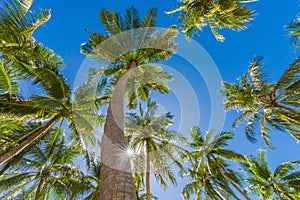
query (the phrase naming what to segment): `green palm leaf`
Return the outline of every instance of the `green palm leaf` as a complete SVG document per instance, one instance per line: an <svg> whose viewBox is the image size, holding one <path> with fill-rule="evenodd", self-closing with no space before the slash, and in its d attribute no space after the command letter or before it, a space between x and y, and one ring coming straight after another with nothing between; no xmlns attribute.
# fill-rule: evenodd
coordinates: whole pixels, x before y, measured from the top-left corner
<svg viewBox="0 0 300 200"><path fill-rule="evenodd" d="M234 121L233 126L234 128L243 119L246 121L245 132L248 139L253 142L256 141L255 134L259 131L267 147L274 148L269 141L270 131L273 127L279 130L288 132L295 140L299 141L299 126L300 114L298 109L299 105L298 91L299 71L298 58L291 64L287 68L283 74L276 83L270 83L265 80L265 76L262 72L262 58L254 58L246 74L239 78L237 83L223 83L222 92L225 97L223 104L225 110L235 109L243 113Z"/></svg>
<svg viewBox="0 0 300 200"><path fill-rule="evenodd" d="M225 38L219 33L219 29L228 28L232 30L242 30L246 28L248 22L252 20L255 14L250 8L244 5L245 1L239 1L231 0L229 1L219 0L199 1L190 1L180 1L180 5L172 10L165 13L172 14L178 12L182 12L179 18L182 23L182 29L186 34L187 38L190 38L193 34L198 32L208 25L210 28L213 34L218 41L224 41ZM252 2L256 0L247 1L247 2Z"/></svg>
<svg viewBox="0 0 300 200"><path fill-rule="evenodd" d="M185 174L191 179L187 186L183 189L182 194L183 197L189 199L195 194L195 199L202 199L200 197L216 199L225 199L225 197L231 197L235 199L239 199L235 193L231 188L232 185L245 199L250 199L241 188L242 184L240 180L240 175L236 172L230 169L229 164L225 161L228 160L242 162L246 160L244 156L233 151L223 148L228 145L228 141L232 139L233 135L231 132L224 132L218 135L216 135L213 131L209 131L204 134L201 133L198 127L192 127L192 141L188 147L192 150L187 154L185 154L183 160L189 164Z"/></svg>
<svg viewBox="0 0 300 200"><path fill-rule="evenodd" d="M298 57L289 65L281 76L276 85L274 89L275 91L281 89L282 89L294 82L299 80L300 66L299 61L300 63L300 57Z"/></svg>
<svg viewBox="0 0 300 200"><path fill-rule="evenodd" d="M19 85L16 80L14 74L11 70L9 70L7 66L4 65L4 63L0 62L0 93L8 93L10 96L11 99L13 94L18 94L20 89L19 90Z"/></svg>
<svg viewBox="0 0 300 200"><path fill-rule="evenodd" d="M286 162L278 165L273 173L270 168L267 164L265 153L267 151L259 150L256 157L254 156L248 156L247 162L241 163L242 168L247 174L246 180L249 184L246 190L264 199L297 199L300 193L298 186L299 178L299 170L296 170L296 165L299 164L299 160L294 161L290 162Z"/></svg>
<svg viewBox="0 0 300 200"><path fill-rule="evenodd" d="M56 197L60 199L71 198L77 198L88 193L89 192L90 182L85 179L85 175L77 168L73 166L73 160L80 152L80 147L74 143L68 146L66 146L63 134L56 134L61 130L57 129L58 130L51 130L49 134L41 141L31 148L25 154L8 172L6 172L1 176L0 181L1 188L5 192L3 198L8 198L17 193L22 194L23 197L32 198L35 196L45 198L49 194L48 198L52 199Z"/></svg>

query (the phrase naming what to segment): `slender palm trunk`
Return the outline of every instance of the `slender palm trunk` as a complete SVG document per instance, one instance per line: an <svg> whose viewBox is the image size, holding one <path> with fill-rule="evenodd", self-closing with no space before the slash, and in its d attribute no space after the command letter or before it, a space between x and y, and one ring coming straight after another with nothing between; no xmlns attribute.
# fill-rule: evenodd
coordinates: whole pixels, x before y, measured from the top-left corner
<svg viewBox="0 0 300 200"><path fill-rule="evenodd" d="M39 184L35 193L34 200L38 200L38 199L40 192L42 186L44 182L44 180L42 177L41 180L40 179Z"/></svg>
<svg viewBox="0 0 300 200"><path fill-rule="evenodd" d="M246 194L246 193L239 188L226 174L223 169L223 168L219 163L215 157L213 157L216 162L221 174L222 174L222 175L235 189L247 200L251 200Z"/></svg>
<svg viewBox="0 0 300 200"><path fill-rule="evenodd" d="M61 117L63 117L62 113L59 113L51 119L41 128L37 131L31 136L17 146L13 149L8 152L2 156L0 158L0 165L7 161L11 159L15 156L21 152L34 142L41 138L55 123L59 121Z"/></svg>
<svg viewBox="0 0 300 200"><path fill-rule="evenodd" d="M241 190L233 181L229 178L228 177L224 172L223 169L220 168L220 171L222 175L235 189L247 200L251 200L246 194L246 193Z"/></svg>
<svg viewBox="0 0 300 200"><path fill-rule="evenodd" d="M147 146L146 155L146 194L147 200L150 200L150 193L151 195L150 190L150 154L149 149Z"/></svg>
<svg viewBox="0 0 300 200"><path fill-rule="evenodd" d="M104 133L102 138L101 149L101 159L100 182L100 191L99 200L136 200L136 192L132 174L131 169L130 161L126 155L125 139L124 134L124 112L123 99L126 87L126 83L130 76L136 66L136 62L132 62L130 68L119 80L115 87L115 89L109 104L104 129Z"/></svg>

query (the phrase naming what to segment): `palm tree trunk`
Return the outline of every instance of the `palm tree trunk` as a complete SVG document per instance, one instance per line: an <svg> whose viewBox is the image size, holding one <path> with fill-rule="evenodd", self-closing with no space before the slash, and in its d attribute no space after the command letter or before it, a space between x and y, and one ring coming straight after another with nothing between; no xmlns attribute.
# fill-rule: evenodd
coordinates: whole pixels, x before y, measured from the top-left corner
<svg viewBox="0 0 300 200"><path fill-rule="evenodd" d="M34 200L38 200L39 195L41 187L42 186L44 182L43 178L41 178L41 180L39 182L37 189L35 193Z"/></svg>
<svg viewBox="0 0 300 200"><path fill-rule="evenodd" d="M123 99L126 87L126 83L131 74L136 66L136 62L132 62L129 70L121 77L116 85L111 99L108 107L104 131L101 144L101 159L100 182L100 191L99 200L136 200L136 192L132 174L131 169L130 161L126 153L126 147L124 133L124 112Z"/></svg>
<svg viewBox="0 0 300 200"><path fill-rule="evenodd" d="M151 195L150 190L150 160L149 149L147 146L146 155L146 194L147 200L150 200L150 193Z"/></svg>
<svg viewBox="0 0 300 200"><path fill-rule="evenodd" d="M227 177L228 176L224 173L223 169L220 169L220 172L225 179L240 193L246 200L251 200L246 194L246 193L241 190L231 179Z"/></svg>
<svg viewBox="0 0 300 200"><path fill-rule="evenodd" d="M37 131L31 136L17 146L13 149L8 152L2 156L0 158L0 165L11 159L15 156L21 152L34 142L41 138L56 122L58 122L61 117L63 117L63 113L59 113L47 122L42 128Z"/></svg>

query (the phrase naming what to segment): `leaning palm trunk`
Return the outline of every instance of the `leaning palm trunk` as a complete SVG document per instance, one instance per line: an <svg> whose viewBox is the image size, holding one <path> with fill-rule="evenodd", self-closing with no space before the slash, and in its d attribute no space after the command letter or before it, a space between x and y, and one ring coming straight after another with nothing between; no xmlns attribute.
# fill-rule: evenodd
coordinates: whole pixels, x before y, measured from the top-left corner
<svg viewBox="0 0 300 200"><path fill-rule="evenodd" d="M42 177L39 183L35 193L34 200L38 200L42 185L44 184L44 180Z"/></svg>
<svg viewBox="0 0 300 200"><path fill-rule="evenodd" d="M51 127L63 117L63 113L59 113L51 119L41 128L28 138L17 146L5 154L0 157L0 165L11 159L15 156L21 152L29 146L40 139Z"/></svg>
<svg viewBox="0 0 300 200"><path fill-rule="evenodd" d="M124 112L123 99L126 87L126 83L133 71L136 66L136 62L132 62L129 70L121 77L116 85L115 89L109 104L107 114L106 120L104 128L104 134L102 138L101 149L101 159L100 182L100 191L99 200L136 200L136 192L132 174L131 169L130 161L128 157L126 157L126 149L124 133Z"/></svg>
<svg viewBox="0 0 300 200"><path fill-rule="evenodd" d="M212 158L216 161L218 167L221 174L235 189L247 200L251 200L244 191L240 189L241 188L237 186L236 183L233 182L226 174L223 168L219 163L215 157Z"/></svg>

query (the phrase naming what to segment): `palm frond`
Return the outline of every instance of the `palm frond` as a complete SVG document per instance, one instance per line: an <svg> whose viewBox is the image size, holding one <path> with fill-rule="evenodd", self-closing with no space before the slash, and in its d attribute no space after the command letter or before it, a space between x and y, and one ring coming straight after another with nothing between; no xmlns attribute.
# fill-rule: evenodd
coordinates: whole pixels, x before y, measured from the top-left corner
<svg viewBox="0 0 300 200"><path fill-rule="evenodd" d="M284 27L289 31L288 35L291 36L292 41L292 45L296 47L294 48L298 48L299 46L299 40L298 42L300 35L300 24L299 17L296 17L298 18L292 21L286 26Z"/></svg>
<svg viewBox="0 0 300 200"><path fill-rule="evenodd" d="M142 25L143 23L143 27L155 27L156 25L155 17L157 16L157 9L155 8L150 8L147 13L143 20ZM147 35L149 34L144 34Z"/></svg>
<svg viewBox="0 0 300 200"><path fill-rule="evenodd" d="M140 28L142 26L142 22L140 18L139 13L137 9L133 7L130 8L125 11L124 22L125 26L125 30L129 30L136 29Z"/></svg>
<svg viewBox="0 0 300 200"><path fill-rule="evenodd" d="M105 28L108 33L109 34L113 35L121 32L122 30L122 22L120 21L122 19L116 14L118 13L113 13L108 10L109 9L103 8L98 14L100 21ZM120 20L117 21L116 22L116 18Z"/></svg>
<svg viewBox="0 0 300 200"><path fill-rule="evenodd" d="M274 91L281 90L285 88L287 86L294 82L299 80L300 66L299 61L300 63L300 57L298 57L289 65L281 76L274 88Z"/></svg>
<svg viewBox="0 0 300 200"><path fill-rule="evenodd" d="M297 183L299 180L299 172L295 170L295 165L299 163L299 160L297 160L290 162L283 163L277 166L277 167L273 173L267 163L265 154L265 150L259 150L256 157L252 155L248 156L248 161L245 163L241 163L242 168L248 175L246 179L250 185L246 188L247 191L258 196L265 199L293 199L294 195L298 196L296 195L300 192L297 188L297 184L294 185L293 182ZM291 178L291 182L288 182L289 178Z"/></svg>
<svg viewBox="0 0 300 200"><path fill-rule="evenodd" d="M251 79L255 88L259 91L263 90L265 84L264 75L262 73L262 63L263 57L256 57L255 59L254 57L251 63L248 72Z"/></svg>
<svg viewBox="0 0 300 200"><path fill-rule="evenodd" d="M244 5L245 2L235 1L236 0L224 1L190 1L180 1L180 5L168 12L165 13L172 14L177 12L181 12L179 19L182 23L182 31L185 32L188 39L195 33L197 33L201 30L208 24L213 34L218 41L224 41L225 38L219 33L219 29L227 28L233 30L242 30L247 27L247 23L253 19L255 12L251 10L248 6ZM247 1L252 3L254 1Z"/></svg>
<svg viewBox="0 0 300 200"><path fill-rule="evenodd" d="M12 99L12 95L17 94L18 94L20 90L19 85L17 82L14 72L6 66L5 65L5 64L0 61L0 93L8 93Z"/></svg>

